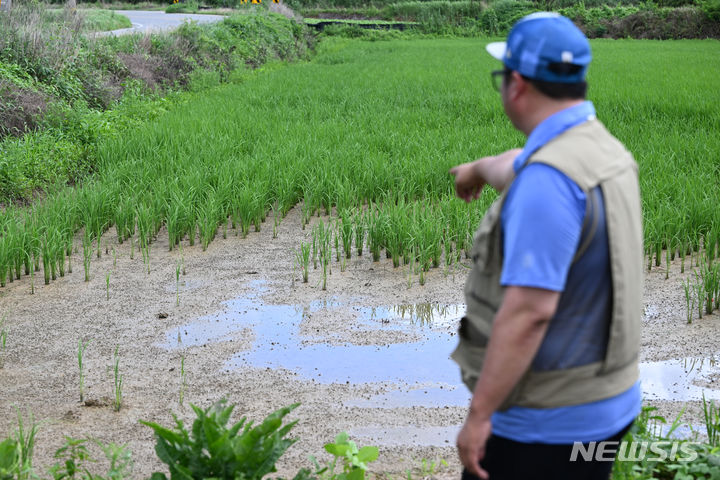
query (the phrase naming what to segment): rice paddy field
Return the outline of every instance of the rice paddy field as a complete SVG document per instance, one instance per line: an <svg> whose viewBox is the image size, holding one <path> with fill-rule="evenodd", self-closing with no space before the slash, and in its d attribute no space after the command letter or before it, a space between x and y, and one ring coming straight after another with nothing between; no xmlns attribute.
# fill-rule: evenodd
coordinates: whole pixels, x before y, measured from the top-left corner
<svg viewBox="0 0 720 480"><path fill-rule="evenodd" d="M100 146L101 164L93 178L78 187L62 187L30 206L6 206L0 215L0 312L5 342L0 353L0 437L15 421L12 405L20 405L45 422L38 441L39 464L48 464L63 435L98 435L106 441L127 442L139 458L152 456L152 433L137 420L171 421L170 410L192 414L177 398L178 388L187 388L186 401L205 405L224 395L257 416L298 400L300 442L283 467L291 471L342 429L381 446L381 470L396 473L417 465L418 459L446 457L457 473L452 430L463 420L465 398L457 379L433 380L431 373L403 383L402 376L373 375L389 365L372 361L386 345L414 345L423 334L411 329L378 329L398 319L436 319L426 337L442 333L451 350L454 323L462 314L462 287L469 263L465 254L479 220L496 194L488 192L471 205L454 198L450 166L523 145L524 139L507 120L488 73L499 65L484 52L485 39L425 39L377 42L332 38L321 41L312 62L265 66L235 83L190 96L172 111L123 137ZM648 273L642 361L656 362L703 358L712 366L699 381L711 392L716 353L720 232L720 43L715 41L594 40L589 95L605 125L632 151L640 167ZM327 381L290 360L322 345L324 362L355 356L368 377L337 374ZM297 351L269 339L265 357L250 358L262 338L260 324L277 320L302 339ZM672 417L687 403L691 422L700 413L699 395L681 396L646 389L646 396ZM114 382L105 367L119 358L124 369L126 408L114 413L105 398ZM88 393L101 408L77 404L77 341L87 341ZM224 324L234 311L236 328L193 330L196 321ZM146 478L157 465L138 458L134 476ZM415 366L436 361L420 341ZM419 393L420 401L396 400L396 391ZM455 392L456 398L432 396L442 389ZM286 333L269 332L267 338L286 338ZM251 310L263 318L246 320ZM371 400L379 395L387 400L381 405Z"/></svg>

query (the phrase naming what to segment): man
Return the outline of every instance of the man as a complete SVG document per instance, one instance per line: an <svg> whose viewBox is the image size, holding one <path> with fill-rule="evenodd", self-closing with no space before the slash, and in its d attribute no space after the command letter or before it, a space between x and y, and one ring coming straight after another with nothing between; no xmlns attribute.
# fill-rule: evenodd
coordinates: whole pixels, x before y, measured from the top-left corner
<svg viewBox="0 0 720 480"><path fill-rule="evenodd" d="M551 13L537 13L519 20L505 42L489 44L486 51L504 63L504 70L492 73L493 81L501 77L500 92L504 109L513 125L528 137L525 147L452 168L458 196L468 201L478 197L486 183L502 194L489 209L476 234L472 252L474 264L465 287L467 314L461 321L458 347L452 355L473 395L467 419L457 439L458 453L465 468L462 478L582 480L609 478L614 451L604 447L599 460L586 461L576 451L576 461L571 461L574 442L619 441L641 409L641 393L637 375L642 287L642 232L637 167L632 157L595 117L593 104L585 100L585 75L592 56L588 40L567 18Z"/></svg>

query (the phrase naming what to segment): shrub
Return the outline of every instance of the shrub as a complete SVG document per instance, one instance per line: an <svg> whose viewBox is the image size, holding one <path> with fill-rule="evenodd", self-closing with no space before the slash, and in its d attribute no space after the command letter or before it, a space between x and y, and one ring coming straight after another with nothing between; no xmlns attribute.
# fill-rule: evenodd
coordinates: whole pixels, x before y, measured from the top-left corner
<svg viewBox="0 0 720 480"><path fill-rule="evenodd" d="M227 425L235 405L225 406L226 401L222 400L204 410L191 404L196 416L190 431L185 428L183 421L175 417L176 427L172 430L151 422L140 421L154 430L156 439L156 452L161 461L168 465L172 478L241 478L247 480L259 480L265 475L276 471L275 464L280 457L296 440L285 438L297 421L282 425L284 417L300 404L294 404L283 408L269 415L256 427L244 417L232 426ZM164 474L157 472L152 475L153 480L167 479Z"/></svg>
<svg viewBox="0 0 720 480"><path fill-rule="evenodd" d="M707 18L711 21L716 22L720 22L720 0L705 0L701 5L703 11Z"/></svg>
<svg viewBox="0 0 720 480"><path fill-rule="evenodd" d="M174 3L167 7L165 10L166 13L197 13L199 8L198 2L193 1L189 1L184 3Z"/></svg>

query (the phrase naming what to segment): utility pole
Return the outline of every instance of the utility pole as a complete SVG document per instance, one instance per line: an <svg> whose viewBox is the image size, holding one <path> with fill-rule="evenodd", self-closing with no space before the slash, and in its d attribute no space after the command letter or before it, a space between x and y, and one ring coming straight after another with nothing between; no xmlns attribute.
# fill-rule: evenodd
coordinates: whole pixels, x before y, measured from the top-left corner
<svg viewBox="0 0 720 480"><path fill-rule="evenodd" d="M12 0L0 0L0 11L9 11L11 7L12 3Z"/></svg>

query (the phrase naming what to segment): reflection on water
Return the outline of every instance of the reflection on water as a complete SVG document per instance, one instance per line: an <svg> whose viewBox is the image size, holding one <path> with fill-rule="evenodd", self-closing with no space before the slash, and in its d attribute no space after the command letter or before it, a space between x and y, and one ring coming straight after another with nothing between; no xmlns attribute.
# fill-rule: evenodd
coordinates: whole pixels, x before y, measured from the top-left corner
<svg viewBox="0 0 720 480"><path fill-rule="evenodd" d="M228 303L230 308L226 315L229 323L251 327L255 333L256 339L251 350L237 353L225 364L231 369L254 367L291 370L304 377L322 383L348 383L393 382L406 384L425 383L455 385L459 383L459 373L449 356L455 345L454 330L433 328L434 324L428 313L421 319L410 313L409 309L402 309L403 318L395 307L357 308L355 318L363 329L369 332L386 328L420 336L419 341L378 345L357 345L349 343L334 345L326 343L302 343L306 338L299 331L304 314L302 310L288 306L266 305L255 305L257 315L248 315L247 306L240 301ZM441 397L451 390L437 389ZM342 316L343 310L337 309L338 314ZM313 311L313 305L305 313ZM354 321L350 315L348 321Z"/></svg>
<svg viewBox="0 0 720 480"><path fill-rule="evenodd" d="M694 358L675 359L657 362L646 362L640 364L640 373L644 398L650 400L689 401L701 400L704 394L706 399L720 400L720 392L716 389L720 384L720 364L718 356L700 359ZM704 387L697 385L710 383L712 387Z"/></svg>
<svg viewBox="0 0 720 480"><path fill-rule="evenodd" d="M242 332L252 332L253 344L249 350L236 353L224 364L229 371L248 367L290 370L300 376L317 382L350 384L382 382L394 382L398 388L375 398L359 400L356 405L390 407L418 405L430 406L467 405L470 396L460 381L458 369L449 357L456 344L455 330L458 319L464 312L464 305L419 304L376 307L349 307L334 299L313 302L307 307L287 305L266 305L256 296L227 301L225 311L203 317L178 329L167 332L164 347L169 349L195 346L232 339ZM363 332L388 330L411 334L416 341L377 345L333 344L317 341L317 331L311 339L301 333L301 324L308 315L319 311L330 311L334 314L347 316L347 321L356 323ZM410 385L423 385L421 390Z"/></svg>
<svg viewBox="0 0 720 480"><path fill-rule="evenodd" d="M322 383L389 383L387 392L368 398L360 398L344 403L348 406L368 408L467 406L470 396L460 379L457 367L448 357L458 341L454 335L458 319L465 311L464 305L448 305L425 303L375 307L348 306L334 298L314 302L304 307L292 305L266 305L256 295L226 302L225 311L203 317L178 329L168 330L163 346L168 349L189 347L230 340L245 332L252 336L254 342L249 350L236 353L226 361L226 370L250 368L288 369L303 378ZM640 370L643 393L646 400L694 401L701 400L704 391L706 399L720 400L720 391L700 385L714 385L720 376L720 356L701 359L691 358L641 363ZM310 338L301 334L301 324L308 314L326 310L360 327L360 333L385 330L410 334L417 341L378 345L330 344L338 339L327 333L324 341L318 342L318 331ZM254 282L252 286L259 293L268 290L263 282Z"/></svg>
<svg viewBox="0 0 720 480"><path fill-rule="evenodd" d="M366 321L372 321L390 324L407 323L420 326L436 327L441 326L454 326L458 320L465 312L465 305L448 305L429 303L419 303L417 304L404 304L387 307L369 307L357 308L362 314L362 318Z"/></svg>

